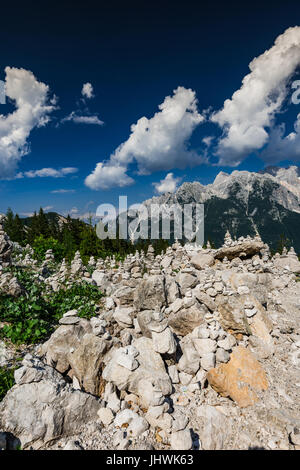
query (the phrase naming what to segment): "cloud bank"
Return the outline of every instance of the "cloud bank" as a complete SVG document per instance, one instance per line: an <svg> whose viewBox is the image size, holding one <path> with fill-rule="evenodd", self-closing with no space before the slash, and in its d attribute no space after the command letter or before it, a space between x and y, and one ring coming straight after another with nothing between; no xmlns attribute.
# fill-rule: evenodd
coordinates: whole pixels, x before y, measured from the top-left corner
<svg viewBox="0 0 300 470"><path fill-rule="evenodd" d="M249 66L251 72L243 78L241 88L234 93L231 99L226 100L222 109L212 115L211 120L223 129L223 135L218 143L217 154L219 158L219 165L237 166L249 154L262 148L269 140L269 130L274 127L274 119L276 114L280 112L289 90L288 83L300 62L300 26L288 29L276 39L273 46L251 62ZM278 130L273 137L273 151L276 143L280 142Z"/></svg>
<svg viewBox="0 0 300 470"><path fill-rule="evenodd" d="M14 102L16 110L8 115L0 115L0 178L12 178L22 157L30 152L30 144L28 141L29 135L34 128L45 126L49 120L49 114L55 109L55 105L49 101L49 87L36 79L32 72L22 69L7 67L5 69L6 76L5 81L6 97Z"/></svg>
<svg viewBox="0 0 300 470"><path fill-rule="evenodd" d="M117 147L107 160L97 163L94 170L85 178L85 185L94 190L109 189L113 187L124 187L134 184L134 179L128 174L130 166L134 164L139 175L146 175L158 171L169 171L175 168L182 169L199 165L203 163L212 163L218 158L217 166L237 166L254 151L265 163L272 164L287 160L300 161L300 114L298 114L293 131L287 134L285 124L276 125L276 118L284 112L291 89L291 80L300 64L300 26L288 29L276 39L273 46L251 61L249 65L250 72L243 78L240 88L234 92L231 98L226 100L220 110L214 112L210 109L205 112L199 112L195 91L181 86L174 90L170 96L166 96L155 114L151 118L142 117L132 126L127 140ZM56 99L49 100L49 87L36 79L32 72L22 69L6 67L5 85L7 98L15 104L15 111L5 116L0 114L0 179L48 177L59 178L77 172L76 168L64 168L60 169L46 168L16 173L20 159L30 151L29 137L32 130L47 124L56 105ZM95 96L91 82L83 83L81 91L81 100L76 109L60 121L78 124L103 125L97 114L91 114L86 103ZM203 151L192 150L189 141L195 129L206 121L206 116L223 132L218 138L217 133L202 138ZM175 191L179 181L171 172L161 181L153 184L157 193Z"/></svg>
<svg viewBox="0 0 300 470"><path fill-rule="evenodd" d="M167 96L159 107L159 111L150 119L143 117L131 126L131 133L127 141L121 144L110 157L108 161L98 163L93 173L86 178L85 184L92 189L107 189L113 186L126 186L134 182L126 173L128 167L134 160L137 164L139 174L147 174L161 170L168 170L172 168L184 168L202 163L204 158L188 148L188 140L197 126L204 121L204 117L198 112L196 96L194 90L178 87L171 96Z"/></svg>
<svg viewBox="0 0 300 470"><path fill-rule="evenodd" d="M241 87L227 100L219 111L214 112L210 109L202 114L198 113L196 96L193 90L179 87L159 105L159 111L150 119L143 117L131 126L131 133L128 139L117 148L107 161L98 163L93 173L86 178L85 184L92 189L107 189L114 186L126 186L134 182L127 174L129 165L135 162L140 175L150 174L156 171L187 168L204 163L212 163L218 157L217 166L237 166L252 153L256 152L266 163L277 163L285 159L300 160L300 114L294 126L294 131L285 136L285 128L283 124L276 126L276 117L284 111L288 95L291 90L291 79L300 64L300 27L296 26L288 29L276 39L273 46L251 61L249 65L250 73L243 78ZM210 121L222 129L222 136L211 135L201 139L204 148L200 154L189 147L188 142L195 128L205 121L206 113ZM154 184L157 192L168 191L174 187L173 174L168 173L166 179Z"/></svg>

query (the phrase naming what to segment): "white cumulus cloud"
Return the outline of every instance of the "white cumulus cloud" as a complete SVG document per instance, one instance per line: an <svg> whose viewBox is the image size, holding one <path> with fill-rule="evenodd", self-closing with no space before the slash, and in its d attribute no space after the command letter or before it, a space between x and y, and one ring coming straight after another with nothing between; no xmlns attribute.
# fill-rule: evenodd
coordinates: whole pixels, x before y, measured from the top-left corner
<svg viewBox="0 0 300 470"><path fill-rule="evenodd" d="M112 182L115 187L118 180L124 187L134 181L125 174L130 163L136 160L139 174L147 174L157 171L178 168L182 169L188 166L194 166L203 162L204 158L188 148L188 141L196 127L204 121L204 117L198 112L196 96L194 90L178 87L172 96L167 96L159 107L159 111L150 119L143 117L131 126L131 133L127 141L121 144L110 157L108 161L99 163L93 173L86 178L86 185L93 189L107 189ZM117 181L112 178L107 179L105 175L111 175L116 172L120 177Z"/></svg>
<svg viewBox="0 0 300 470"><path fill-rule="evenodd" d="M250 73L244 77L241 88L234 93L231 99L226 100L222 109L212 115L211 120L223 128L223 134L218 143L217 155L220 157L219 164L224 165L236 166L249 154L262 148L269 141L269 131L274 125L275 115L280 111L289 91L287 86L293 74L300 63L300 27L296 26L288 29L276 39L274 45L258 57L253 59L249 65Z"/></svg>
<svg viewBox="0 0 300 470"><path fill-rule="evenodd" d="M14 102L16 109L11 113L7 115L0 114L0 178L12 178L22 157L30 152L30 143L27 141L31 131L35 128L43 126L49 121L49 114L55 109L55 105L49 101L49 87L36 79L32 72L21 68L6 67L5 89L7 98Z"/></svg>
<svg viewBox="0 0 300 470"><path fill-rule="evenodd" d="M90 99L94 97L94 92L93 87L91 83L88 82L84 84L83 85L81 93L83 97Z"/></svg>
<svg viewBox="0 0 300 470"><path fill-rule="evenodd" d="M128 186L134 183L134 180L126 174L126 168L122 166L118 165L114 165L110 163L105 163L101 162L96 165L95 170L91 174L86 177L85 182L86 186L94 190L107 189L114 187L123 187Z"/></svg>
<svg viewBox="0 0 300 470"><path fill-rule="evenodd" d="M160 180L160 182L156 183L152 183L157 193L162 194L168 192L174 193L176 191L177 187L181 180L181 178L177 177L179 178L174 177L173 173L168 173L164 179Z"/></svg>

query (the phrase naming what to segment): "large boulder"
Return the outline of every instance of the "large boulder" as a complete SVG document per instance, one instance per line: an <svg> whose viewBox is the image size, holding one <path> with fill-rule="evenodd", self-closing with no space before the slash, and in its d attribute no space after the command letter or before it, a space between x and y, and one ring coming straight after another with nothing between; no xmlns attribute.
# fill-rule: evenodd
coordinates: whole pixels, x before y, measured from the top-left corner
<svg viewBox="0 0 300 470"><path fill-rule="evenodd" d="M229 397L237 403L241 407L245 407L253 405L258 399L257 392L267 390L268 388L268 381L264 370L249 350L241 346L237 346L232 352L230 360L227 364L222 364L215 368L210 370L207 375L207 379L212 388L223 397Z"/></svg>
<svg viewBox="0 0 300 470"><path fill-rule="evenodd" d="M252 335L256 336L266 344L272 345L273 341L270 333L273 328L273 323L268 313L265 309L257 299L257 298L251 295L243 295L244 301L244 305L251 305L253 311L256 311L256 313L248 318L248 323L250 327Z"/></svg>
<svg viewBox="0 0 300 470"><path fill-rule="evenodd" d="M198 302L192 306L188 308L184 308L175 313L172 313L169 317L169 325L176 334L180 336L184 336L190 333L198 326L205 322L205 314L210 313L208 309L203 303L201 306Z"/></svg>
<svg viewBox="0 0 300 470"><path fill-rule="evenodd" d="M112 297L115 302L118 306L128 305L132 305L133 301L134 289L133 289L129 286L121 286L113 293Z"/></svg>
<svg viewBox="0 0 300 470"><path fill-rule="evenodd" d="M200 304L204 304L211 312L213 312L217 309L216 304L212 297L209 296L209 295L202 291L196 288L193 291L194 295L196 298L200 303Z"/></svg>
<svg viewBox="0 0 300 470"><path fill-rule="evenodd" d="M264 247L264 243L261 241L252 240L248 240L233 246L224 246L217 250L215 254L215 258L221 260L226 257L230 260L239 257L253 256L259 253Z"/></svg>
<svg viewBox="0 0 300 470"><path fill-rule="evenodd" d="M126 307L122 306L122 307L118 306L118 308L117 306L113 315L114 320L123 328L131 327L133 324L134 312L134 308L130 307Z"/></svg>
<svg viewBox="0 0 300 470"><path fill-rule="evenodd" d="M272 289L272 275L269 273L240 273L234 272L230 270L226 270L222 272L222 279L229 289L234 289L236 292L240 286L244 286L248 287L252 295L256 297L258 301L264 304L267 302L269 293Z"/></svg>
<svg viewBox="0 0 300 470"><path fill-rule="evenodd" d="M73 376L77 378L79 384L84 391L93 395L99 396L100 394L101 373L103 365L103 357L109 348L111 343L104 339L91 334L85 334L82 339L79 346L74 351L69 353L69 362L72 369Z"/></svg>
<svg viewBox="0 0 300 470"><path fill-rule="evenodd" d="M87 333L92 333L92 327L89 321L85 319L81 319L77 324L61 325L51 336L48 341L43 344L38 352L39 356L45 356L45 362L60 372L63 373L67 372L70 367L70 361L69 354L79 346L83 336Z"/></svg>
<svg viewBox="0 0 300 470"><path fill-rule="evenodd" d="M92 274L92 280L95 281L96 285L103 291L105 291L109 283L109 280L107 275L101 271L95 270Z"/></svg>
<svg viewBox="0 0 300 470"><path fill-rule="evenodd" d="M72 388L57 371L37 360L33 360L31 365L24 366L16 371L15 375L16 385L12 387L0 404L0 428L6 432L11 433L20 439L22 448L26 449L31 445L35 450L60 437L73 435L78 432L81 426L94 420L100 407L100 403L95 397Z"/></svg>
<svg viewBox="0 0 300 470"><path fill-rule="evenodd" d="M226 435L227 437L230 432L232 427L232 420L219 411L215 407L208 405L204 404L199 406L197 410L197 416L198 418L197 423L199 427L199 431L198 432L201 443L202 449L207 450L222 450L224 447Z"/></svg>
<svg viewBox="0 0 300 470"><path fill-rule="evenodd" d="M250 335L252 334L257 336L269 344L271 341L270 331L272 330L272 323L265 309L257 299L258 298L248 294L238 295L240 294L235 294L228 297L220 296L217 299L219 316L219 320L223 328L227 331L231 331L234 333L240 333ZM244 306L251 306L250 313L251 315L251 309L254 313L253 316L248 316L245 312L249 311Z"/></svg>
<svg viewBox="0 0 300 470"><path fill-rule="evenodd" d="M173 334L170 328L168 327L163 331L158 333L154 331L152 332L153 346L155 351L161 354L166 354L171 355L175 353L176 351L176 342Z"/></svg>
<svg viewBox="0 0 300 470"><path fill-rule="evenodd" d="M278 267L289 270L290 271L297 274L300 274L300 262L297 256L292 256L288 254L288 255L273 259L275 266Z"/></svg>
<svg viewBox="0 0 300 470"><path fill-rule="evenodd" d="M217 301L219 316L219 321L224 330L228 331L229 330L235 333L239 333L251 335L251 331L250 326L248 320L244 311L244 304L243 297L238 294L235 294L228 297L221 295L218 296Z"/></svg>
<svg viewBox="0 0 300 470"><path fill-rule="evenodd" d="M213 266L213 265L215 261L214 256L210 255L212 254L204 253L197 253L191 258L190 262L195 268L200 270L206 268L204 267L208 267Z"/></svg>
<svg viewBox="0 0 300 470"><path fill-rule="evenodd" d="M196 349L192 339L190 336L186 336L180 344L180 346L182 351L182 355L178 363L178 369L182 372L193 375L197 373L200 367L200 356Z"/></svg>
<svg viewBox="0 0 300 470"><path fill-rule="evenodd" d="M198 281L198 277L194 275L189 273L184 272L180 272L176 277L176 280L179 286L181 294L185 296L186 291L193 288L197 285Z"/></svg>
<svg viewBox="0 0 300 470"><path fill-rule="evenodd" d="M169 305L175 301L176 301L176 299L180 298L180 292L178 284L174 279L174 278L170 276L166 276L165 281L165 288L167 300L168 305Z"/></svg>
<svg viewBox="0 0 300 470"><path fill-rule="evenodd" d="M159 309L167 304L167 301L165 285L165 280L164 276L160 275L153 275L146 279L142 280L134 292L134 306L138 311L145 310L153 309L154 310Z"/></svg>
<svg viewBox="0 0 300 470"><path fill-rule="evenodd" d="M168 321L161 313L157 312L153 312L149 310L145 310L147 311L140 312L137 317L137 320L143 336L150 338L152 338L152 332L159 333L164 331L168 326Z"/></svg>

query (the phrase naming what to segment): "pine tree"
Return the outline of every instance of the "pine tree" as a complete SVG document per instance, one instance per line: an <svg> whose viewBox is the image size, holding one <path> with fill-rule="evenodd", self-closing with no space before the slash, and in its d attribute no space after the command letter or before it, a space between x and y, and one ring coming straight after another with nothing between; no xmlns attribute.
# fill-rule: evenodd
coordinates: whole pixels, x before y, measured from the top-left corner
<svg viewBox="0 0 300 470"><path fill-rule="evenodd" d="M13 211L9 208L6 213L5 230L12 241L17 242L21 244L24 243L25 237L25 232L23 224L17 213L14 217Z"/></svg>
<svg viewBox="0 0 300 470"><path fill-rule="evenodd" d="M9 237L12 239L12 233L14 229L14 215L12 210L9 207L6 213L6 218L4 224L4 228Z"/></svg>
<svg viewBox="0 0 300 470"><path fill-rule="evenodd" d="M40 234L44 236L45 237L49 237L50 235L50 225L48 221L47 217L42 208L40 208L38 216L38 223Z"/></svg>
<svg viewBox="0 0 300 470"><path fill-rule="evenodd" d="M18 214L16 214L14 220L14 237L13 241L17 242L20 244L24 244L26 236L25 229L24 231L24 226Z"/></svg>

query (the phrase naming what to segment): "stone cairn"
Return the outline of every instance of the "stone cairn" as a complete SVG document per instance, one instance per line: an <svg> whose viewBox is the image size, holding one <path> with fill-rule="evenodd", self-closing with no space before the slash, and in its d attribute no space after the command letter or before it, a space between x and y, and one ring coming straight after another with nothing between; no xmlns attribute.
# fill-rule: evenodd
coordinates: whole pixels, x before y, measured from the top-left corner
<svg viewBox="0 0 300 470"><path fill-rule="evenodd" d="M11 254L12 256L13 245L8 236L4 230L3 226L0 222L0 264L2 267L6 267L10 265L11 263Z"/></svg>

